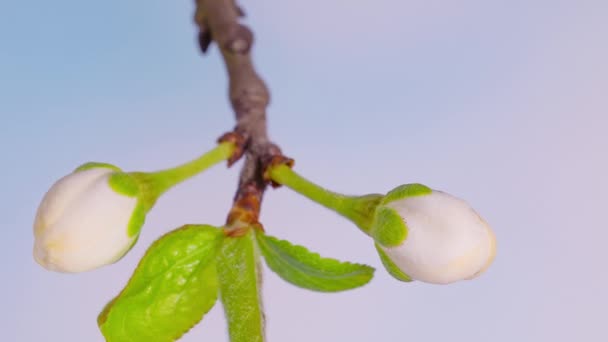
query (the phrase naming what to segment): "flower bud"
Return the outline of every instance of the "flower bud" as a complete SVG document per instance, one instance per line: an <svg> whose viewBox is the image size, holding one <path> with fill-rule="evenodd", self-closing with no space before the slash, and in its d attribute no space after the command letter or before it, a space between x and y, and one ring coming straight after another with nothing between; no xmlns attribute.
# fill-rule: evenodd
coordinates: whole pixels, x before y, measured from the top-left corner
<svg viewBox="0 0 608 342"><path fill-rule="evenodd" d="M34 258L41 265L50 270L64 272L79 272L91 270L117 261L129 250L136 240L144 218L144 210L138 199L139 192L136 182L127 174L108 164L85 164L74 172L57 181L45 195L38 209L34 225L35 242L34 247Z"/></svg>
<svg viewBox="0 0 608 342"><path fill-rule="evenodd" d="M148 211L152 208L159 197L174 186L225 160L239 157L239 148L235 137L224 139L214 148L195 159L175 167L154 172L134 172L126 173L111 164L101 163L86 163L54 184L44 197L38 210L34 225L35 242L34 255L37 262L47 269L64 272L78 272L90 270L112 263L120 259L135 243Z"/></svg>
<svg viewBox="0 0 608 342"><path fill-rule="evenodd" d="M383 262L390 273L397 278L406 281L412 279L430 283L446 284L461 280L474 278L485 271L493 261L496 251L496 243L495 236L488 224L464 201L446 193L434 190L419 184L409 184L397 188L386 195L376 209L376 216L371 228L371 234L377 242L377 247Z"/></svg>

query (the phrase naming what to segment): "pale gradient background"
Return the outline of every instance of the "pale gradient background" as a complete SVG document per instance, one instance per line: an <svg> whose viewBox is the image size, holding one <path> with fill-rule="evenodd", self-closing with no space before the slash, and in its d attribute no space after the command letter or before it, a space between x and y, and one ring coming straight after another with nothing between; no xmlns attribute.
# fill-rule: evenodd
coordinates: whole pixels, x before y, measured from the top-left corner
<svg viewBox="0 0 608 342"><path fill-rule="evenodd" d="M254 53L257 67L270 86L273 98L269 113L270 134L296 162L300 173L340 191L352 193L384 192L401 183L421 182L466 198L495 228L499 244L497 261L482 278L449 286L398 283L384 272L369 240L343 219L286 190L270 191L264 202L263 221L269 233L301 243L327 256L368 263L379 268L372 283L362 289L333 295L315 293L293 287L266 270L264 291L270 341L608 341L608 226L607 222L608 166L608 1L505 1L373 0L242 1L257 37ZM227 172L220 166L167 194L149 216L137 246L120 263L90 273L69 275L46 272L32 259L32 221L39 201L52 182L87 160L110 161L128 170L161 168L184 161L211 147L215 138L234 125L226 94L226 78L216 48L203 59L196 50L191 1L126 0L0 1L0 149L3 185L0 200L2 280L1 340L6 341L102 341L94 320L104 304L122 288L147 246L161 234L184 223L222 223L229 207L238 167ZM183 341L228 341L219 304Z"/></svg>

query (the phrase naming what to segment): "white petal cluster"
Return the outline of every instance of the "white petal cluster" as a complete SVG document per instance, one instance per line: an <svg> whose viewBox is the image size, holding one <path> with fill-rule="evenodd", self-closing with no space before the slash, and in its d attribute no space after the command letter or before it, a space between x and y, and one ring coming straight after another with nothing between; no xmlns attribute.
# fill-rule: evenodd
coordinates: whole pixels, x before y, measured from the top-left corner
<svg viewBox="0 0 608 342"><path fill-rule="evenodd" d="M446 284L461 280L474 278L485 271L493 261L496 253L496 238L489 225L463 200L439 191L433 191L429 194L402 198L385 205L397 211L407 226L407 237L401 245L394 247L382 247L387 255L399 269L414 279L429 283Z"/></svg>
<svg viewBox="0 0 608 342"><path fill-rule="evenodd" d="M64 177L54 184L44 197L38 209L34 225L35 242L34 247L34 258L41 265L50 270L64 272L80 272L94 269L114 262L121 258L134 242L137 236L129 237L127 231L128 225L137 204L137 198L125 196L114 191L109 184L109 178L115 170L100 167L75 172Z"/></svg>

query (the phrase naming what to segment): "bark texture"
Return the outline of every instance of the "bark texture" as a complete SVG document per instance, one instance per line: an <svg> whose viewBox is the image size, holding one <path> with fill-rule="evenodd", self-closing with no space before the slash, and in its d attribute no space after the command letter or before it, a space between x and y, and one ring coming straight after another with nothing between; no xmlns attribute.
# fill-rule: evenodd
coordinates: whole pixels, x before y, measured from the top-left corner
<svg viewBox="0 0 608 342"><path fill-rule="evenodd" d="M227 219L227 228L233 227L234 234L240 234L247 225L254 225L261 229L261 225L258 220L263 194L268 183L264 178L264 170L267 163L281 155L280 149L268 139L266 124L266 109L270 100L270 93L265 83L255 70L250 52L254 41L254 36L250 29L238 21L244 14L234 0L196 0L195 21L199 28L199 42L202 53L206 53L213 42L218 47L224 60L229 80L229 97L237 122L234 131L220 139L241 139L245 160L241 173L233 207Z"/></svg>

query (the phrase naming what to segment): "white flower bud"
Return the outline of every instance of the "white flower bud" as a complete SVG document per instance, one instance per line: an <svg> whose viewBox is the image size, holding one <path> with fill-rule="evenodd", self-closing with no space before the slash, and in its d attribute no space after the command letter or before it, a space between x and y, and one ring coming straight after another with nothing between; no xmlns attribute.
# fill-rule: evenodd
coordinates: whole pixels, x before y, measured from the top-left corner
<svg viewBox="0 0 608 342"><path fill-rule="evenodd" d="M493 261L496 253L496 241L495 236L488 224L463 200L442 192L434 190L430 193L411 196L393 200L383 205L394 210L401 217L407 229L407 236L401 244L392 247L380 246L390 260L404 273L413 279L429 283L446 284L461 280L474 278L485 271Z"/></svg>
<svg viewBox="0 0 608 342"><path fill-rule="evenodd" d="M107 167L93 167L67 175L54 184L44 197L38 209L34 225L35 244L34 249L34 258L41 265L50 270L64 272L80 272L94 269L117 261L129 250L137 238L137 234L129 234L128 227L138 204L137 197L118 193L110 184L110 177L118 171Z"/></svg>

